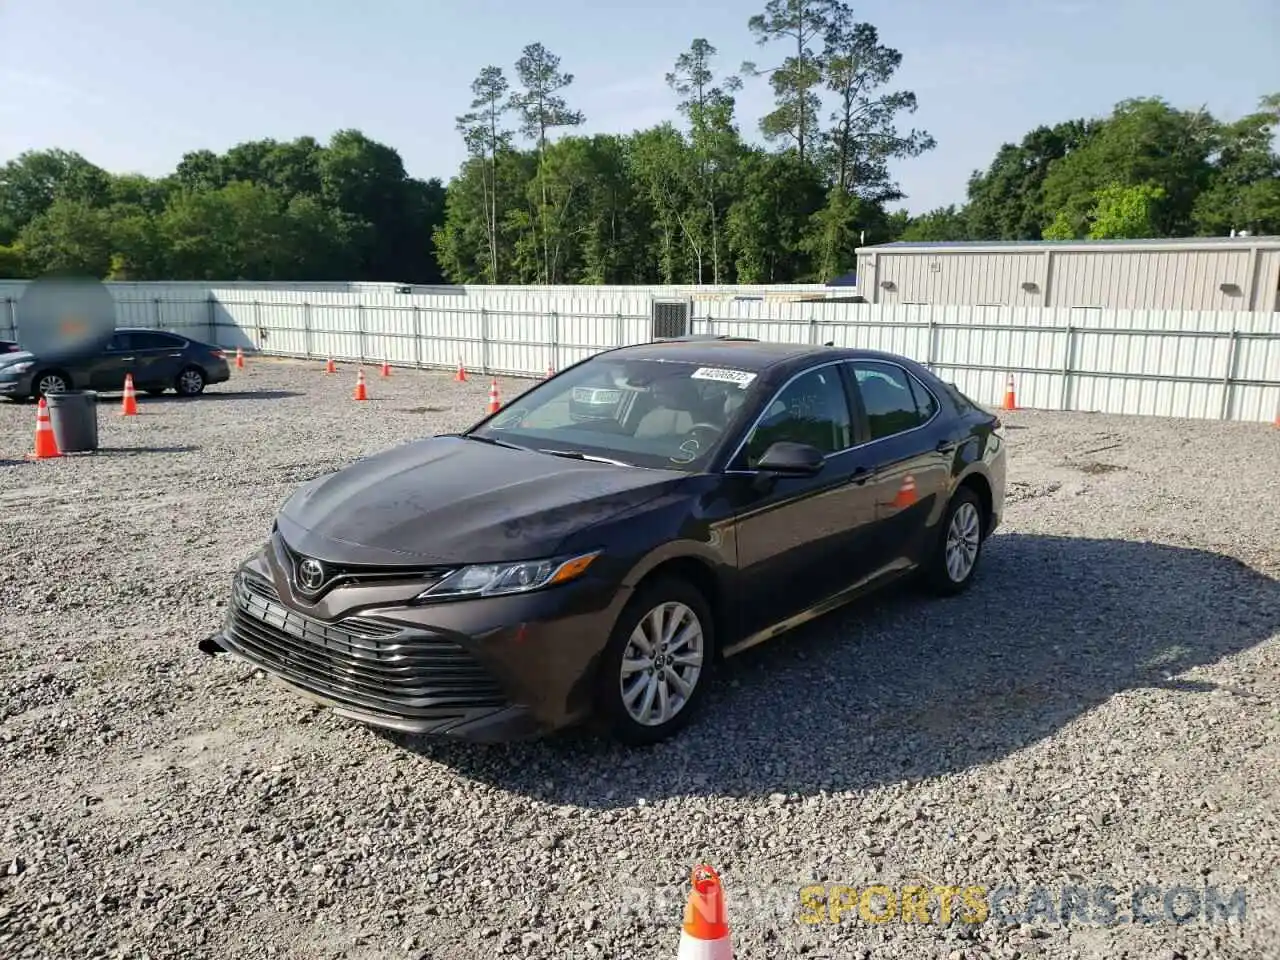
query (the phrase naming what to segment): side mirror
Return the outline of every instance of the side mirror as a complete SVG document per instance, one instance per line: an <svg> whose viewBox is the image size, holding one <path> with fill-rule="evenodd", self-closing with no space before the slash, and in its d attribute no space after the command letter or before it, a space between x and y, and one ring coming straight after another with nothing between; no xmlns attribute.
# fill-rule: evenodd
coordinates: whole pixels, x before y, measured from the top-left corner
<svg viewBox="0 0 1280 960"><path fill-rule="evenodd" d="M778 441L769 446L757 465L757 469L762 472L788 476L806 477L815 475L821 471L825 463L825 457L821 450L811 445L788 441Z"/></svg>

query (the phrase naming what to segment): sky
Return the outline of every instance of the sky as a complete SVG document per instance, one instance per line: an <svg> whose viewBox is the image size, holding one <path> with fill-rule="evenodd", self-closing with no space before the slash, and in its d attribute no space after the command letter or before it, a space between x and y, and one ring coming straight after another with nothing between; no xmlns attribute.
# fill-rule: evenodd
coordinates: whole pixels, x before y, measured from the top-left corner
<svg viewBox="0 0 1280 960"><path fill-rule="evenodd" d="M191 149L224 150L239 141L312 135L323 142L338 129L353 128L398 149L411 176L449 180L464 156L454 119L468 108L471 79L488 63L505 67L510 78L524 44L542 42L576 78L565 96L588 117L580 132L626 132L677 117L664 75L693 39L701 36L718 48L720 68L733 72L746 58L767 66L784 53L756 45L746 25L765 0L718 0L692 5L679 0L581 0L426 2L419 0L115 0L0 0L0 163L27 149L73 149L109 171L164 175ZM1119 99L1159 95L1180 108L1205 107L1225 120L1251 112L1262 94L1280 91L1280 2L1273 0L866 0L852 4L858 18L876 25L882 42L903 52L903 63L891 87L915 91L920 108L899 125L927 130L938 140L935 150L893 167L912 214L963 200L968 176L989 164L996 150L1042 123L1106 114ZM770 100L766 81L756 79L739 94L740 126L753 137Z"/></svg>

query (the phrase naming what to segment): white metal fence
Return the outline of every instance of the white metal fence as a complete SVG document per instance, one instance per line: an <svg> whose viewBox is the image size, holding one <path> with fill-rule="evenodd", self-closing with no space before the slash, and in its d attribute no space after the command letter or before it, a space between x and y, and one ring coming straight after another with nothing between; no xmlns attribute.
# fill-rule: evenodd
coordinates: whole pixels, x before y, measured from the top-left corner
<svg viewBox="0 0 1280 960"><path fill-rule="evenodd" d="M538 376L610 347L653 339L655 301L683 302L691 333L735 334L767 340L863 347L900 353L925 363L982 403L1000 401L1008 375L1015 375L1019 405L1043 409L1270 422L1280 406L1280 314L1239 312L1137 311L831 303L798 298L830 295L821 287L624 288L402 287L392 284L109 284L118 304L118 325L169 329L231 347L290 357L390 363L425 368L453 368L459 361L479 373ZM13 326L21 284L0 282L0 338Z"/></svg>

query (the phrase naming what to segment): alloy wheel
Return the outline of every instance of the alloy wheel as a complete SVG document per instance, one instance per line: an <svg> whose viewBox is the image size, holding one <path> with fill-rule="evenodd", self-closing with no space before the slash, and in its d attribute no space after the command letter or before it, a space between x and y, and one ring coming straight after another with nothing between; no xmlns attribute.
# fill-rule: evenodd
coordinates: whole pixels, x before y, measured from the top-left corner
<svg viewBox="0 0 1280 960"><path fill-rule="evenodd" d="M688 704L702 673L706 646L702 624L694 611L683 603L669 601L658 605L639 621L630 636L623 654L619 679L623 706L634 721L645 726L659 726L671 720Z"/></svg>
<svg viewBox="0 0 1280 960"><path fill-rule="evenodd" d="M965 501L960 504L953 515L947 533L945 554L947 574L954 583L961 583L969 576L975 564L980 544L980 520L977 508L971 502Z"/></svg>
<svg viewBox="0 0 1280 960"><path fill-rule="evenodd" d="M53 393L61 393L66 391L67 387L65 380L61 376L54 374L45 374L38 380L37 389L41 395L47 395Z"/></svg>
<svg viewBox="0 0 1280 960"><path fill-rule="evenodd" d="M179 387L182 393L189 395L196 394L202 390L204 383L203 377L197 370L189 369L182 372L179 378Z"/></svg>

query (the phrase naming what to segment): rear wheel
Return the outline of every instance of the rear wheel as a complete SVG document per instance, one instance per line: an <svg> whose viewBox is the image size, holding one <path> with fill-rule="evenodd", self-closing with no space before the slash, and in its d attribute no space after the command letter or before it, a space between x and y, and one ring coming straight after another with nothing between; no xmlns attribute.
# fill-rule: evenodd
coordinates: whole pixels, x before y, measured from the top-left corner
<svg viewBox="0 0 1280 960"><path fill-rule="evenodd" d="M944 595L955 595L967 589L971 583L979 562L984 541L981 503L975 493L967 487L960 487L952 497L941 526L941 534L924 572L927 585L935 592Z"/></svg>
<svg viewBox="0 0 1280 960"><path fill-rule="evenodd" d="M705 693L714 655L714 626L709 606L700 592L687 582L665 577L641 588L619 617L602 661L597 686L597 709L612 738L629 745L649 745L669 738L688 723Z"/></svg>
<svg viewBox="0 0 1280 960"><path fill-rule="evenodd" d="M196 396L203 392L206 382L205 375L199 368L193 366L183 369L176 379L175 388L178 394L184 396Z"/></svg>

